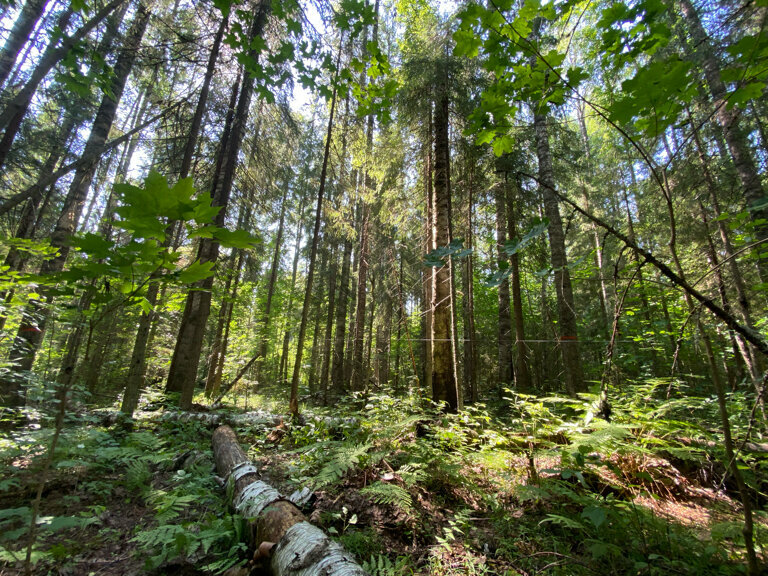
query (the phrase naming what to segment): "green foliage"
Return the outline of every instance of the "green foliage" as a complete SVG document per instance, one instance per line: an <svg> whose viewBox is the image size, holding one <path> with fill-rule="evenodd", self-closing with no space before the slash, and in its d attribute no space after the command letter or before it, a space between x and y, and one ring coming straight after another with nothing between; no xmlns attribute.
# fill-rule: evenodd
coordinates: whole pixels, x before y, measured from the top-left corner
<svg viewBox="0 0 768 576"><path fill-rule="evenodd" d="M453 239L448 246L440 247L433 250L424 257L424 266L437 267L441 267L445 265L449 258L461 260L471 254L472 250L465 249L463 240L459 239Z"/></svg>
<svg viewBox="0 0 768 576"><path fill-rule="evenodd" d="M322 487L340 480L346 473L355 468L362 465L369 458L369 454L372 444L362 444L342 443L341 445L337 445L332 456L324 465L320 470L315 479L315 483L316 487ZM323 448L327 448L333 445L330 443Z"/></svg>
<svg viewBox="0 0 768 576"><path fill-rule="evenodd" d="M374 502L378 504L393 506L408 514L413 513L413 504L411 496L407 490L396 484L388 483L379 481L362 489L360 493L368 497Z"/></svg>
<svg viewBox="0 0 768 576"><path fill-rule="evenodd" d="M410 566L410 558L406 557L399 557L393 562L389 557L379 554L375 555L371 555L369 559L362 562L362 567L366 572L372 576L396 576L398 575L412 573Z"/></svg>

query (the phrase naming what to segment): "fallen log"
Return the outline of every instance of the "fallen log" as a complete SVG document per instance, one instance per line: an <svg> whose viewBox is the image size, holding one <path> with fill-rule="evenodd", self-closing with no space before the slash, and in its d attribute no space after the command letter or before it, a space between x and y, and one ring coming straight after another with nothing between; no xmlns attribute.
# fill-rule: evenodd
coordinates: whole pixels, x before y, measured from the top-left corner
<svg viewBox="0 0 768 576"><path fill-rule="evenodd" d="M756 454L768 454L768 443L760 443L748 441L736 441L735 439L734 444L738 451ZM686 446L701 447L711 449L722 447L722 443L706 440L694 438L680 437L675 439Z"/></svg>
<svg viewBox="0 0 768 576"><path fill-rule="evenodd" d="M339 544L333 541L320 529L308 522L300 509L271 486L259 480L258 471L239 445L234 431L228 426L221 426L214 432L212 440L214 457L218 474L233 485L233 508L248 520L251 527L249 545L250 549L256 550L256 558L269 557L269 564L275 576L366 576L365 572Z"/></svg>

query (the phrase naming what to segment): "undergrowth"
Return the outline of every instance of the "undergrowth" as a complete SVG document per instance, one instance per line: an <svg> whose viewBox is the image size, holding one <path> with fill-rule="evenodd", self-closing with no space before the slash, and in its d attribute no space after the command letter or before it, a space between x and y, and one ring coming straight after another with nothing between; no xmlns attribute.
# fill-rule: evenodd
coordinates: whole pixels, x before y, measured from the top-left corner
<svg viewBox="0 0 768 576"><path fill-rule="evenodd" d="M240 423L236 432L267 475L286 494L303 489L315 495L305 512L344 544L371 575L450 574L563 574L744 574L743 539L719 431L708 426L718 409L713 398L667 395L669 381L651 380L611 391L613 410L610 422L597 416L598 395L535 397L508 392L504 400L492 405L475 404L452 416L426 400L386 395L351 396L331 409L306 409L303 424L282 423L280 436L261 424ZM226 510L224 491L215 477L210 445L210 430L197 421L137 420L132 430L106 426L85 412L66 421L44 496L31 559L38 574L93 560L96 548L119 548L141 571L162 574L174 563L189 563L202 573L217 574L246 560L244 520ZM29 544L28 527L38 471L52 432L43 413L39 427L2 438L0 452L0 560L11 573L22 565ZM741 465L757 508L756 544L763 556L766 531L765 454L745 448L748 433L758 442L760 430L750 419L752 397L734 393L729 398Z"/></svg>
<svg viewBox="0 0 768 576"><path fill-rule="evenodd" d="M295 429L280 451L290 450L284 473L288 487L308 486L321 495L318 505L329 510L318 518L353 547L371 574L491 574L545 573L552 574L744 574L741 520L725 465L722 437L704 423L716 421L714 398L666 396L669 381L659 380L641 383L614 396L612 419L607 421L597 416L598 394L582 394L577 398L524 396L509 392L502 404L469 406L459 415L445 414L430 402L381 395L349 399L347 406L333 406L334 418L316 418L314 424ZM766 459L758 454L741 452L741 463L760 508L756 540L761 551L766 531L763 478ZM746 439L750 398L735 393L731 398L735 430ZM357 516L354 526L344 521L341 508ZM358 415L353 425L342 419L347 415Z"/></svg>

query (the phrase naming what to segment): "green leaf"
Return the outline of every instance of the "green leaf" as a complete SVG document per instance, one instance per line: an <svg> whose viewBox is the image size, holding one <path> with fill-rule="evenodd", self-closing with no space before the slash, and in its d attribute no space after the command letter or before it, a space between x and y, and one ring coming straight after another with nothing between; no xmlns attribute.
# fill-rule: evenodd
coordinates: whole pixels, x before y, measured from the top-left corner
<svg viewBox="0 0 768 576"><path fill-rule="evenodd" d="M511 153L514 149L514 141L512 137L507 135L505 135L496 138L493 142L492 146L495 156L499 157L506 153Z"/></svg>
<svg viewBox="0 0 768 576"><path fill-rule="evenodd" d="M749 102L761 98L765 89L766 84L762 82L753 82L743 86L731 93L728 97L728 109L732 108L735 106L742 107Z"/></svg>
<svg viewBox="0 0 768 576"><path fill-rule="evenodd" d="M217 228L212 228L212 236L224 247L246 249L252 248L256 245L262 241L257 237L245 230L239 230L231 231L225 228Z"/></svg>
<svg viewBox="0 0 768 576"><path fill-rule="evenodd" d="M114 243L97 234L87 233L86 234L72 238L71 243L73 247L82 252L95 259L104 259L108 257L114 248Z"/></svg>
<svg viewBox="0 0 768 576"><path fill-rule="evenodd" d="M519 239L513 239L506 242L503 249L506 254L510 256L518 253L546 231L549 224L549 219L545 218L540 220L535 221L533 226Z"/></svg>
<svg viewBox="0 0 768 576"><path fill-rule="evenodd" d="M181 283L192 284L209 277L213 275L212 269L215 263L212 261L201 263L199 261L195 261L178 274L178 278Z"/></svg>
<svg viewBox="0 0 768 576"><path fill-rule="evenodd" d="M590 521L595 527L599 529L601 525L605 523L607 519L607 513L605 509L601 507L595 506L588 506L581 512L581 517L586 519Z"/></svg>

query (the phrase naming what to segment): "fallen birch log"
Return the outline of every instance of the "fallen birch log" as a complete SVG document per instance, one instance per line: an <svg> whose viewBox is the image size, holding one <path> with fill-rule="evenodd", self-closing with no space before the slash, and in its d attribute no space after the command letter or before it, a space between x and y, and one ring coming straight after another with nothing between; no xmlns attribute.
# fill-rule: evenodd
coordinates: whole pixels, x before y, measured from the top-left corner
<svg viewBox="0 0 768 576"><path fill-rule="evenodd" d="M269 485L258 479L258 471L239 445L234 431L229 426L221 426L214 432L212 440L214 457L218 473L234 486L232 500L234 509L249 521L251 529L249 547L257 552L257 557L269 556L271 569L276 576L366 576L365 572L339 544L333 541L320 529L308 522L299 508Z"/></svg>
<svg viewBox="0 0 768 576"><path fill-rule="evenodd" d="M199 412L172 410L160 411L151 411L139 410L134 413L133 420L142 422L161 421L200 422L208 427L213 427L226 424L233 426L271 427L290 422L291 418L289 414L279 414L262 410L257 410L241 413L234 413L230 411L212 412ZM359 419L349 417L345 418L324 416L316 416L310 413L303 413L304 420L306 424L323 425L331 429L357 426ZM120 421L124 414L118 410L112 409L97 409L88 412L88 416L99 424L105 426L110 426Z"/></svg>

